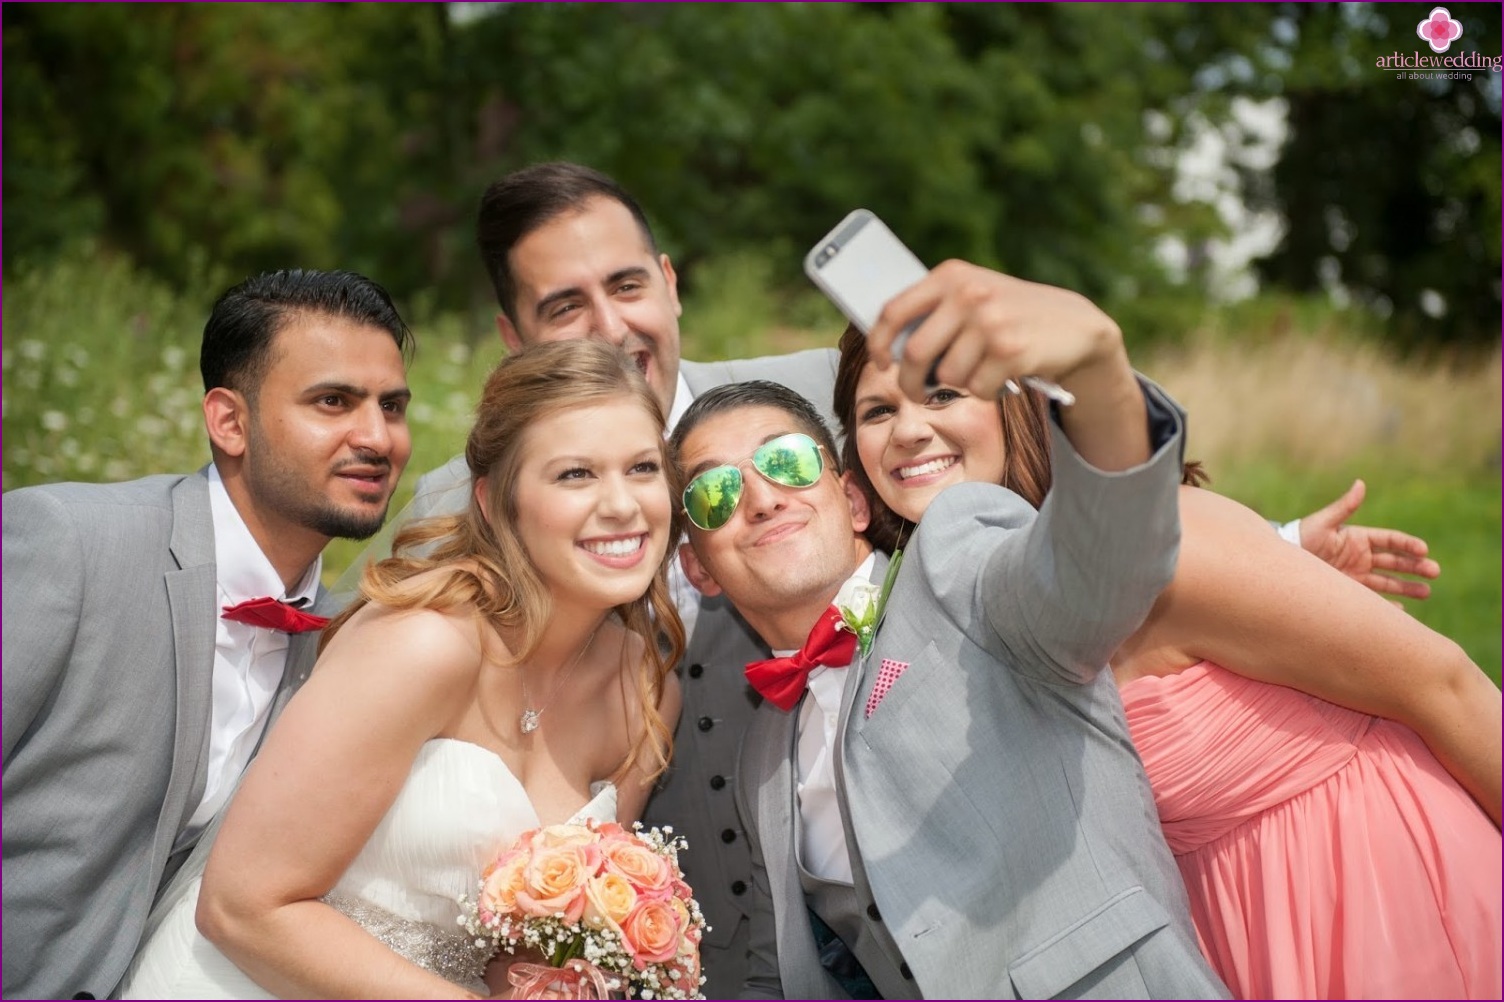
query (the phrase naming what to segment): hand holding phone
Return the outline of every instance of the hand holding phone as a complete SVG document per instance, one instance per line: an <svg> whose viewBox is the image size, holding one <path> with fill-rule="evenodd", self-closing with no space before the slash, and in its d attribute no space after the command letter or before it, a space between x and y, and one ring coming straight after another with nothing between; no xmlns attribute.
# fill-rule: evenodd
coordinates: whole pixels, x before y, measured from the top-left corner
<svg viewBox="0 0 1504 1002"><path fill-rule="evenodd" d="M925 278L929 270L880 219L867 209L856 209L817 243L805 257L804 267L807 275L863 334L869 333L887 301ZM1075 403L1074 396L1053 382L1027 375L1021 381L1065 406ZM927 318L922 316L910 322L893 341L891 355L897 362L909 337ZM1010 393L1022 392L1017 382L1009 379L1005 387ZM927 375L928 384L936 383L934 366Z"/></svg>

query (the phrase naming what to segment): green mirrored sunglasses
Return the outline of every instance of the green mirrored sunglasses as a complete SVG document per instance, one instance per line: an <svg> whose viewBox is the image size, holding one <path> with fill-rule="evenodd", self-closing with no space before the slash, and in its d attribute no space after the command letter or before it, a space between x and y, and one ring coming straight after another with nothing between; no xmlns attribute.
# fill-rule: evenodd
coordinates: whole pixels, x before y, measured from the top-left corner
<svg viewBox="0 0 1504 1002"><path fill-rule="evenodd" d="M791 433L776 438L760 446L751 457L752 468L771 483L801 489L811 487L818 481L824 470L822 447L809 436L801 433ZM701 530L712 531L724 526L735 512L743 493L744 481L738 465L722 465L699 474L688 485L682 495L684 509L691 522Z"/></svg>

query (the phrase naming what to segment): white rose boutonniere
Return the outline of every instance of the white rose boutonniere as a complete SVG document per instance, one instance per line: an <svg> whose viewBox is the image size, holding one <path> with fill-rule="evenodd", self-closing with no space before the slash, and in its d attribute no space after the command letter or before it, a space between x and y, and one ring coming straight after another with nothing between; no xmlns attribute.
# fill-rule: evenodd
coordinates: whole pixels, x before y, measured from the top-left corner
<svg viewBox="0 0 1504 1002"><path fill-rule="evenodd" d="M864 658L868 656L902 557L902 550L896 550L891 559L882 587L854 578L849 580L841 587L833 603L842 619L837 628L852 632L857 638L860 655Z"/></svg>

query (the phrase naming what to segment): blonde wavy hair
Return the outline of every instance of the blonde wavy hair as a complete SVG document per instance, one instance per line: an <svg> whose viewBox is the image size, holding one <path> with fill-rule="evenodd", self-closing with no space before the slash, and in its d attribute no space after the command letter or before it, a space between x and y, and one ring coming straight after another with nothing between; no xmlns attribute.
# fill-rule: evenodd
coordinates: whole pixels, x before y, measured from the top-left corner
<svg viewBox="0 0 1504 1002"><path fill-rule="evenodd" d="M465 513L417 520L400 530L393 543L393 556L368 565L362 575L359 598L326 629L324 643L361 607L372 602L396 609L428 608L445 610L469 605L496 629L521 634L510 665L524 664L538 648L553 610L548 591L515 528L517 522L516 485L526 431L540 420L559 411L624 398L643 407L661 433L665 422L661 404L629 356L617 348L589 338L533 345L504 359L488 377L465 450L472 488ZM667 766L672 748L671 732L657 711L665 678L684 653L684 627L667 590L667 569L683 531L682 514L675 503L668 537L670 544L646 594L614 609L627 630L643 639L643 657L638 664L621 666L633 678L642 709L642 730L615 776L618 780L639 764L653 778ZM678 498L676 475L660 433L660 459L672 498ZM483 476L486 480L485 515L472 485Z"/></svg>

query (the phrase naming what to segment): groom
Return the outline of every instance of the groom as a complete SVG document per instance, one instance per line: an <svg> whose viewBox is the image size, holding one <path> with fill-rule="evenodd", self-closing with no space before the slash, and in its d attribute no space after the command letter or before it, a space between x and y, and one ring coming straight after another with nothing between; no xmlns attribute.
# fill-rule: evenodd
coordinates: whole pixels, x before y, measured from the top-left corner
<svg viewBox="0 0 1504 1002"><path fill-rule="evenodd" d="M1008 491L973 483L940 495L896 584L894 604L868 658L853 663L854 642L830 626L833 601L885 578L887 563L862 536L869 517L866 499L838 469L835 445L810 404L776 383L749 383L712 390L695 401L672 435L674 459L689 486L690 546L680 551L691 580L710 594L724 594L781 659L749 665L747 675L768 697L747 733L737 793L755 859L750 971L743 998L1224 997L1226 992L1199 953L1179 875L1160 832L1146 778L1130 744L1110 672L1091 673L1079 684L1027 683L966 638L991 629L956 612L975 609L979 561L972 525L1006 524ZM1141 621L1171 571L1178 531L1173 500L1180 469L1181 416L1158 390L1144 385L1140 405L1130 377L1095 428L1126 430L1128 450L1081 452L1121 460L1102 474L1077 457L1075 440L1056 430L1056 474L1055 535L1072 541L1060 554L1091 551L1095 577L1136 586L1098 590L1068 568L1058 576L1095 611L1097 639L1081 649L1109 651ZM1057 551L1021 554L1011 547L988 557L1012 580L1025 579L1020 560L1051 559ZM1080 530L1063 519L1083 507L1092 514ZM901 655L915 662L916 675L898 680ZM716 490L697 495L696 478L708 473ZM1042 606L1030 621L1036 628L1058 613ZM798 668L789 686L777 671Z"/></svg>
<svg viewBox="0 0 1504 1002"><path fill-rule="evenodd" d="M320 589L320 554L331 537L365 538L381 527L392 492L410 454L405 363L412 336L383 289L353 273L293 270L258 275L227 291L215 304L202 339L203 411L213 462L199 471L116 484L57 484L20 489L4 495L4 997L11 998L106 997L128 968L156 895L228 799L278 705L309 671L323 618L309 614Z"/></svg>

